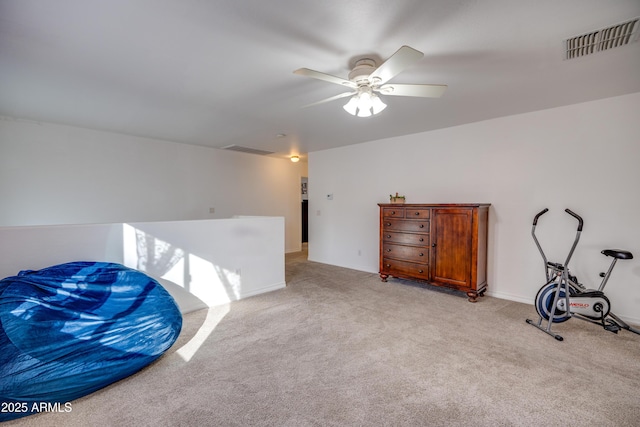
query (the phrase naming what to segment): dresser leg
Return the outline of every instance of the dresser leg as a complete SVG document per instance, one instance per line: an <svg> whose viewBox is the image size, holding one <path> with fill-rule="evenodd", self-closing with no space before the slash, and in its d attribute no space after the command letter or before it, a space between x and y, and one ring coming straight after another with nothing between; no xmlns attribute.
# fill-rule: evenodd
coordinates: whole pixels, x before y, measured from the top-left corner
<svg viewBox="0 0 640 427"><path fill-rule="evenodd" d="M381 273L380 272L380 277L382 282L387 282L387 277L388 279L389 275Z"/></svg>
<svg viewBox="0 0 640 427"><path fill-rule="evenodd" d="M467 291L468 301L473 303L477 302L478 292L476 291Z"/></svg>

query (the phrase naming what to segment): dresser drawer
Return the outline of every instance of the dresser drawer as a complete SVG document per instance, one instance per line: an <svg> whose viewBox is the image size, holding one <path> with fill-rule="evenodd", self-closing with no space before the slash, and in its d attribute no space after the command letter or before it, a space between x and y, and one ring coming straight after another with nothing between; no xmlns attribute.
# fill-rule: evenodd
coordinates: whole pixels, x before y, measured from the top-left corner
<svg viewBox="0 0 640 427"><path fill-rule="evenodd" d="M408 219L429 219L430 217L430 209L407 208L406 208L405 213L405 217Z"/></svg>
<svg viewBox="0 0 640 427"><path fill-rule="evenodd" d="M382 237L384 242L406 244L422 246L429 246L430 240L428 234L424 234L404 233L388 231L383 233Z"/></svg>
<svg viewBox="0 0 640 427"><path fill-rule="evenodd" d="M426 264L429 259L429 249L424 247L405 246L401 245L384 243L383 248L383 257L393 258Z"/></svg>
<svg viewBox="0 0 640 427"><path fill-rule="evenodd" d="M384 218L382 224L384 231L391 230L414 232L428 233L430 224L428 220L410 220L388 219Z"/></svg>
<svg viewBox="0 0 640 427"><path fill-rule="evenodd" d="M397 208L393 207L395 208L383 208L383 217L388 218L386 217L397 218L404 218L405 216L405 209L402 207Z"/></svg>
<svg viewBox="0 0 640 427"><path fill-rule="evenodd" d="M425 280L430 280L428 265L414 263L385 258L383 258L382 272L386 273L390 275L409 276Z"/></svg>

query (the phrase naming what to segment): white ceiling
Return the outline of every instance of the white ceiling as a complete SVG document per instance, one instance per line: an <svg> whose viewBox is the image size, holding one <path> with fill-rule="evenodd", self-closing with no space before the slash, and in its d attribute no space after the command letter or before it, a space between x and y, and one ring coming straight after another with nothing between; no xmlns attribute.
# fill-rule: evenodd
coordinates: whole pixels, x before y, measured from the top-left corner
<svg viewBox="0 0 640 427"><path fill-rule="evenodd" d="M564 39L639 17L640 0L311 0L0 0L0 115L76 126L218 148L232 144L275 152L277 157L309 152L630 93L640 91L640 42L574 60L563 60ZM345 91L340 86L292 74L295 69L305 67L346 78L355 58L373 55L385 60L404 44L426 53L423 59L390 82L448 84L442 99L385 97L388 108L376 117L358 118L343 112L344 99L307 108L300 107Z"/></svg>

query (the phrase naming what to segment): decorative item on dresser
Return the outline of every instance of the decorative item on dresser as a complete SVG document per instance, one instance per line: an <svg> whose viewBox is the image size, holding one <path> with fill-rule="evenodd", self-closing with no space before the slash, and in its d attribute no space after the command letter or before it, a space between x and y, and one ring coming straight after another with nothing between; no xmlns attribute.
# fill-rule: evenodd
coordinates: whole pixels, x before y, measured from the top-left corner
<svg viewBox="0 0 640 427"><path fill-rule="evenodd" d="M406 200L405 196L400 196L397 191L394 197L394 195L390 195L390 203L393 204L404 204Z"/></svg>
<svg viewBox="0 0 640 427"><path fill-rule="evenodd" d="M483 296L487 286L487 260L488 216L490 203L476 204L380 204L380 277L385 283L389 276L425 282L437 286L442 286L466 292L470 302L476 302L478 296Z"/></svg>

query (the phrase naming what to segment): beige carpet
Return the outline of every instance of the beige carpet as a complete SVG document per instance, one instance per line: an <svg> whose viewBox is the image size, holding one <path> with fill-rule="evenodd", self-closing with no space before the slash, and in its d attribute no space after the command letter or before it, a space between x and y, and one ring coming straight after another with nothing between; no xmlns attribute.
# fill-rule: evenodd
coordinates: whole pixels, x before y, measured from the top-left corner
<svg viewBox="0 0 640 427"><path fill-rule="evenodd" d="M72 403L71 413L44 413L2 424L8 426L449 426L640 426L640 336L623 331L616 335L588 323L573 319L556 327L566 340L561 343L525 323L525 318L535 316L534 306L485 297L475 304L468 303L464 294L416 286L396 279L383 284L376 275L309 262L304 253L287 255L287 288L213 309L196 312L185 316L183 335L165 356L139 373Z"/></svg>

